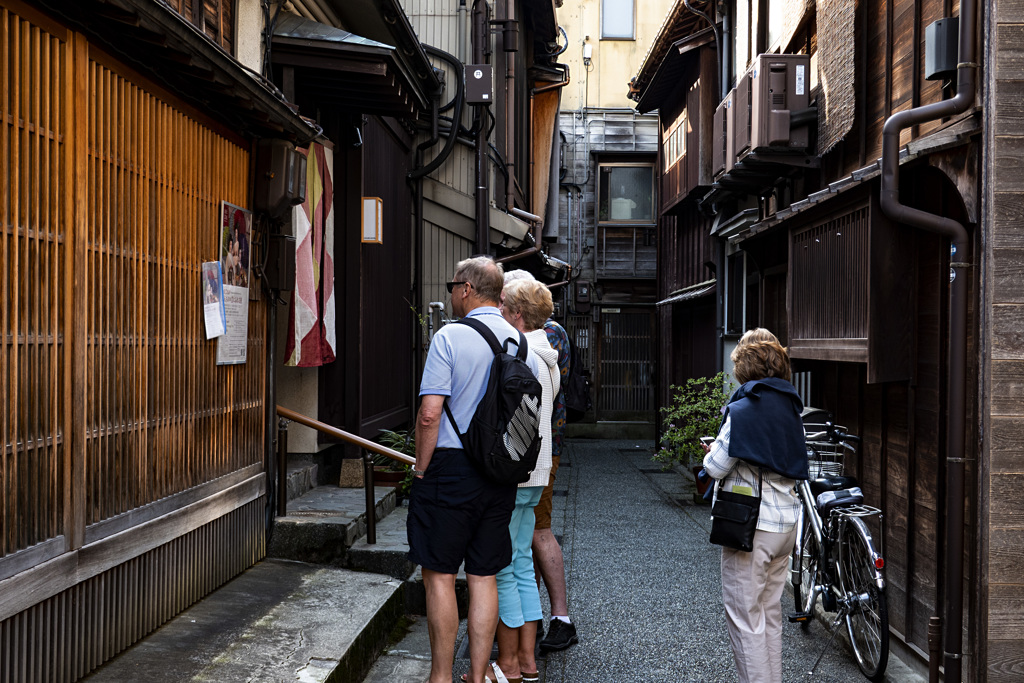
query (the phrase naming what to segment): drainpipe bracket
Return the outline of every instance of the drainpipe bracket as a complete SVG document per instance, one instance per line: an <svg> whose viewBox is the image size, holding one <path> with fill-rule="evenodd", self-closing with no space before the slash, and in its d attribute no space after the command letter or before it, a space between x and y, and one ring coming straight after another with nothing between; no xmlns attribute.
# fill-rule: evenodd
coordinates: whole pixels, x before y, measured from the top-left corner
<svg viewBox="0 0 1024 683"><path fill-rule="evenodd" d="M976 62L961 62L957 64L957 69L964 68L980 68L980 64Z"/></svg>
<svg viewBox="0 0 1024 683"><path fill-rule="evenodd" d="M964 655L960 653L955 653L943 652L944 658L958 660L962 659Z"/></svg>
<svg viewBox="0 0 1024 683"><path fill-rule="evenodd" d="M951 262L950 265L951 268L968 268L973 267L973 264L969 262Z"/></svg>

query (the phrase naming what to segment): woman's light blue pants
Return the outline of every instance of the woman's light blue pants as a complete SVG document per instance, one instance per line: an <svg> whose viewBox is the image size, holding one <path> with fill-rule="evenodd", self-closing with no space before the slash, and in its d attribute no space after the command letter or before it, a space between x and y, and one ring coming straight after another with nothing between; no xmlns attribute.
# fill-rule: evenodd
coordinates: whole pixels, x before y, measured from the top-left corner
<svg viewBox="0 0 1024 683"><path fill-rule="evenodd" d="M544 486L517 488L516 502L509 527L513 549L512 563L500 571L496 576L499 600L499 618L509 628L520 628L525 622L543 619L538 587L535 576L532 552L532 545L535 523L534 509L539 502Z"/></svg>

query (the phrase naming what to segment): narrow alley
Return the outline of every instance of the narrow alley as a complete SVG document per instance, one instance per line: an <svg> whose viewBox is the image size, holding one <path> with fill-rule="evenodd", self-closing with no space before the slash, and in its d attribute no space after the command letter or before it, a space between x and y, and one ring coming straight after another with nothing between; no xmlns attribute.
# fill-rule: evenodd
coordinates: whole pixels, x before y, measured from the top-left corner
<svg viewBox="0 0 1024 683"><path fill-rule="evenodd" d="M737 680L722 611L718 548L707 542L710 529L709 507L694 504L692 483L675 471L664 472L650 460L651 441L571 440L555 485L553 528L563 543L571 616L579 631L580 644L538 660L545 683L650 682L729 682ZM825 625L815 621L807 631L786 622L784 629L784 680L835 683L866 681L838 638L826 651L813 677L806 674L829 641ZM383 672L411 671L397 668L396 658L413 658L428 663L424 623L417 623L411 635L380 660L365 683L407 679L382 677ZM924 680L892 655L886 681L909 683ZM458 644L455 681L466 671L464 623ZM791 611L791 594L787 588L783 604L784 613Z"/></svg>

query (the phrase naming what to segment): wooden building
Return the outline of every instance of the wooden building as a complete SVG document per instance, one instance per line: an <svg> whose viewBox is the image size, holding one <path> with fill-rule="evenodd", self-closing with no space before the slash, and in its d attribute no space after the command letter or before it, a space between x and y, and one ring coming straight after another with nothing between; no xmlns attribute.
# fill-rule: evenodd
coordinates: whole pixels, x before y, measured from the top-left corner
<svg viewBox="0 0 1024 683"><path fill-rule="evenodd" d="M272 517L274 400L365 437L412 420L425 333L416 322L428 302L439 300L456 261L480 250L547 262L533 243L554 189L550 180L557 92L568 76L553 61L557 31L552 2L497 3L505 34L485 31L485 58L496 64L494 111L464 107L458 23L469 36L471 15L457 4L409 3L409 15L397 0L300 0L280 12L256 2L119 0L0 0L0 384L0 683L75 681L265 556L267 527ZM216 366L216 343L204 338L200 263L219 259L218 214L222 200L247 209L267 204L256 189L263 140L305 147L317 141L315 190L334 207L333 286L315 294L337 306L316 323L333 330L335 361L318 368L283 368L286 310L254 280L249 293L245 364ZM361 209L366 196L379 201L384 235L374 243L361 241ZM263 263L268 234L289 228L258 211L252 241L255 263ZM482 131L487 193L476 198L474 135ZM316 453L327 446L294 429L292 451Z"/></svg>
<svg viewBox="0 0 1024 683"><path fill-rule="evenodd" d="M1012 493L1022 478L1020 368L1020 246L1015 227L1020 199L1018 99L1022 13L993 2L908 0L790 2L731 0L725 3L677 3L632 85L638 109L661 111L662 189L679 201L663 200L659 226L663 248L672 233L680 245L660 259L659 296L716 280L715 327L689 330L666 324L663 333L707 335L704 339L674 339L664 349L712 345L724 360L741 331L758 325L770 328L789 346L805 402L827 409L865 441L848 469L860 477L869 501L883 509L890 632L908 659L942 665L945 680L1019 681L1024 662L1020 541L1024 506ZM928 626L933 616L942 620L943 641L929 643ZM673 359L661 356L663 383L678 380ZM788 75L767 94L764 78ZM777 115L786 123L769 130Z"/></svg>

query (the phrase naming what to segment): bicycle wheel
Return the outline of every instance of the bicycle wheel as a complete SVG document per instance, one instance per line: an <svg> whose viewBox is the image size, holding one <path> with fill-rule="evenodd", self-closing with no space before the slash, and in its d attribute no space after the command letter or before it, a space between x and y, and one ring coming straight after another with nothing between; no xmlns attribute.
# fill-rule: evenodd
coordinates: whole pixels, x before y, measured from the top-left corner
<svg viewBox="0 0 1024 683"><path fill-rule="evenodd" d="M814 606L812 600L814 595L813 588L817 580L819 551L817 541L808 521L806 519L803 524L802 545L793 551L798 554L797 558L800 568L800 583L793 586L795 610L800 613L811 613ZM807 629L811 621L803 621L800 626Z"/></svg>
<svg viewBox="0 0 1024 683"><path fill-rule="evenodd" d="M852 518L846 521L839 548L839 581L844 601L847 606L846 623L855 657L863 674L872 681L882 680L886 668L889 650L889 629L886 597L884 591L879 589L875 581L874 555L868 531L860 519Z"/></svg>

